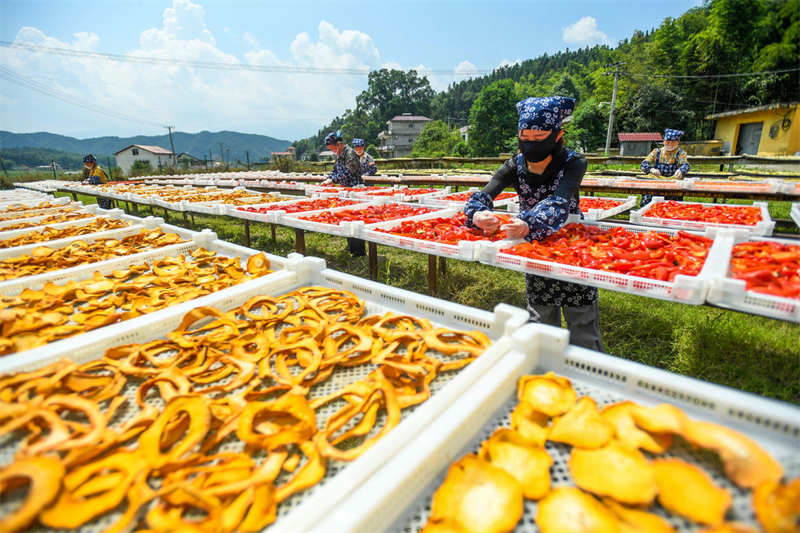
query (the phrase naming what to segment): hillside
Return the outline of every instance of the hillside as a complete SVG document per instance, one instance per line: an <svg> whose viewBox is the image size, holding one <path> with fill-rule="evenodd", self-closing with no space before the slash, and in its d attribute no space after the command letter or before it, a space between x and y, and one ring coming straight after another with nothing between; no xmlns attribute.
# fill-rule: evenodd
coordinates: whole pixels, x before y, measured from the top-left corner
<svg viewBox="0 0 800 533"><path fill-rule="evenodd" d="M249 151L251 162L268 157L272 151L284 151L292 142L263 135L247 134L229 131L213 132L203 131L198 133L172 132L176 153L186 152L198 158L209 157L209 149L214 160L218 160L220 156L220 143L223 143L223 152L230 147L230 162L237 160L246 161L245 151ZM155 145L170 149L169 135L151 136L139 136L122 138L114 136L110 136L86 139L79 139L47 132L25 133L14 133L0 130L0 149L5 150L13 148L41 148L83 155L88 153L99 154L112 154L132 144Z"/></svg>

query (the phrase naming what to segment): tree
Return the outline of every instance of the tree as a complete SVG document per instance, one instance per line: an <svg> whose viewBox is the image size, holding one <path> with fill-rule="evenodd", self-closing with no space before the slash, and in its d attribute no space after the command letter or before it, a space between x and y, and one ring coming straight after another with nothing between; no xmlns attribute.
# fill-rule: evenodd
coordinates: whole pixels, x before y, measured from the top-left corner
<svg viewBox="0 0 800 533"><path fill-rule="evenodd" d="M457 131L448 132L447 125L442 121L437 120L426 124L414 143L412 150L412 157L442 157L450 154L453 147L462 140Z"/></svg>
<svg viewBox="0 0 800 533"><path fill-rule="evenodd" d="M568 73L564 73L553 87L552 92L553 95L564 96L576 99L579 99L580 93L572 78Z"/></svg>
<svg viewBox="0 0 800 533"><path fill-rule="evenodd" d="M572 121L564 125L564 139L567 146L573 148L578 148L585 152L592 152L605 143L608 118L608 107L600 108L595 98L590 98L577 106L574 112Z"/></svg>
<svg viewBox="0 0 800 533"><path fill-rule="evenodd" d="M515 106L517 99L514 82L510 80L500 80L493 83L481 90L470 111L470 145L473 155L478 156L497 155L505 150L505 141L517 132L518 116Z"/></svg>
<svg viewBox="0 0 800 533"><path fill-rule="evenodd" d="M657 85L645 84L619 109L618 122L618 131L645 132L657 132L662 131L666 128L681 129L688 132L690 138L695 135L693 128L696 120L693 112L687 106L683 98L669 89Z"/></svg>
<svg viewBox="0 0 800 533"><path fill-rule="evenodd" d="M467 157L469 154L469 148L467 144L463 140L455 144L451 150L450 155L454 157Z"/></svg>
<svg viewBox="0 0 800 533"><path fill-rule="evenodd" d="M380 157L378 152L374 144L370 144L366 149L366 152L374 158L376 159Z"/></svg>
<svg viewBox="0 0 800 533"><path fill-rule="evenodd" d="M431 110L431 103L435 94L427 78L418 76L415 70L405 71L382 69L368 73L368 88L356 97L357 110L375 119L378 123L383 124L395 116L405 112L414 115L429 115Z"/></svg>

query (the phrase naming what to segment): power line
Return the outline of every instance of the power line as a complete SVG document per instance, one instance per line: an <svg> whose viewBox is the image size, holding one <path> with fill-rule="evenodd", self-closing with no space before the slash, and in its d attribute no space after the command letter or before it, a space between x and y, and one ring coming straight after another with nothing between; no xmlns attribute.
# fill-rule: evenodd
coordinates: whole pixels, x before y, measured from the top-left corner
<svg viewBox="0 0 800 533"><path fill-rule="evenodd" d="M212 62L126 55L84 51L54 47L50 47L4 41L0 41L0 46L23 51L87 59L167 66L182 66L188 68L240 71L248 71L291 74L367 75L374 69L368 68L335 68L299 67ZM475 75L490 74L496 69L484 70L475 69L456 72L451 70L430 70L424 72L423 76L434 75Z"/></svg>
<svg viewBox="0 0 800 533"><path fill-rule="evenodd" d="M118 119L150 126L161 126L161 124L142 120L119 113L111 109L96 105L63 92L39 83L0 66L0 78L4 79L33 91L49 96L57 100L77 106L81 108Z"/></svg>
<svg viewBox="0 0 800 533"><path fill-rule="evenodd" d="M786 69L767 71L762 71L743 73L708 75L667 75L645 74L636 74L628 72L624 72L623 74L633 77L658 78L696 79L712 79L725 78L742 77L758 75L772 74L792 72L796 72L800 71L800 68L796 68L792 69Z"/></svg>

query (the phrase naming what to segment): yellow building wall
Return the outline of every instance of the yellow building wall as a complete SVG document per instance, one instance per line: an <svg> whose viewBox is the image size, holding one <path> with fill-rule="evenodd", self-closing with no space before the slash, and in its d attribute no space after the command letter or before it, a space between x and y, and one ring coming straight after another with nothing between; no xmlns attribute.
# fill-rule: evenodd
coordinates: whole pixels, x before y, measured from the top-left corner
<svg viewBox="0 0 800 533"><path fill-rule="evenodd" d="M795 109L780 108L721 118L717 120L715 138L730 143L730 154L735 153L741 124L764 122L757 156L792 155L800 150L800 117ZM781 127L782 116L790 111L786 118L792 121L788 131L784 131ZM769 130L772 125L777 123L778 131L774 139L769 137Z"/></svg>

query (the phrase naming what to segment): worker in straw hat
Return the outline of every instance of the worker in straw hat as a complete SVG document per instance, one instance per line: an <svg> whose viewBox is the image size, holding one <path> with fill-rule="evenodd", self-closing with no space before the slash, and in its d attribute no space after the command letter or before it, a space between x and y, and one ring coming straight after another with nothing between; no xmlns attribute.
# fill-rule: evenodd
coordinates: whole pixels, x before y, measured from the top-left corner
<svg viewBox="0 0 800 533"><path fill-rule="evenodd" d="M89 154L83 157L83 162L89 173L87 181L88 184L99 185L106 183L108 180L106 173L97 163L96 157L91 154ZM110 199L104 198L98 198L97 201L100 208L105 209L112 209L112 203Z"/></svg>
<svg viewBox="0 0 800 533"><path fill-rule="evenodd" d="M587 168L586 157L564 147L562 124L573 114L576 100L566 97L554 96L541 98L528 98L518 103L518 144L520 153L505 162L482 191L473 193L466 205L467 224L491 233L502 229L510 239L540 240L554 233L565 225L570 214L580 215L578 190ZM527 301L532 321L560 327L562 314L570 332L570 343L597 351L604 351L599 325L598 289L586 285L561 281L534 275L526 275ZM519 194L519 216L510 223L501 225L500 220L492 214L494 208L493 199L507 188L512 188Z"/></svg>

